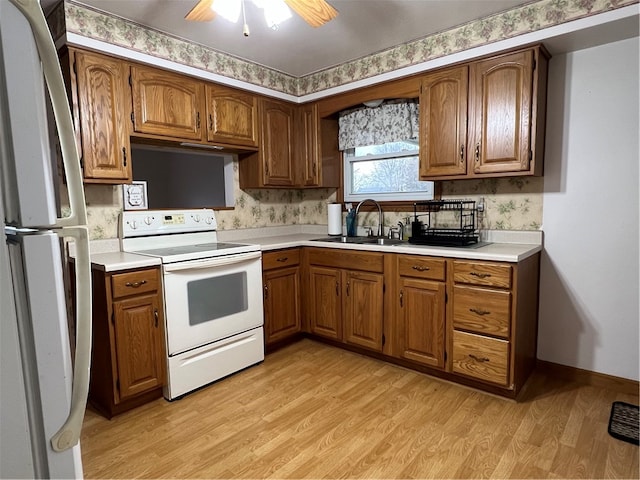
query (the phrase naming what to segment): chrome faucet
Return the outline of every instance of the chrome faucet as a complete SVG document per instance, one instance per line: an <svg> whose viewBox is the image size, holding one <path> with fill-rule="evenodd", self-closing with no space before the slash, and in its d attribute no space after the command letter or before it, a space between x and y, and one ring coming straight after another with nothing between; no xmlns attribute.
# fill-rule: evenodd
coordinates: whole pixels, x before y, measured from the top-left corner
<svg viewBox="0 0 640 480"><path fill-rule="evenodd" d="M377 234L380 238L384 236L383 215L382 209L378 202L372 199L365 199L358 203L355 210L355 218L356 230L357 228L357 218L359 210L362 205L367 202L372 202L377 207L379 216L379 220Z"/></svg>

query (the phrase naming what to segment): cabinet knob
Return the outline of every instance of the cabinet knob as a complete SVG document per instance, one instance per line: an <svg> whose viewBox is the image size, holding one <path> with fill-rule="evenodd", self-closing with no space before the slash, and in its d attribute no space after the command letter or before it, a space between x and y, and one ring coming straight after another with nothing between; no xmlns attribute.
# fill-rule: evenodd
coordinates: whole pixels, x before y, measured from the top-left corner
<svg viewBox="0 0 640 480"><path fill-rule="evenodd" d="M421 266L414 265L412 268L413 269L420 272L427 271L431 269L429 267Z"/></svg>
<svg viewBox="0 0 640 480"><path fill-rule="evenodd" d="M470 272L470 275L474 276L478 278L482 279L486 278L491 277L491 274L479 272Z"/></svg>

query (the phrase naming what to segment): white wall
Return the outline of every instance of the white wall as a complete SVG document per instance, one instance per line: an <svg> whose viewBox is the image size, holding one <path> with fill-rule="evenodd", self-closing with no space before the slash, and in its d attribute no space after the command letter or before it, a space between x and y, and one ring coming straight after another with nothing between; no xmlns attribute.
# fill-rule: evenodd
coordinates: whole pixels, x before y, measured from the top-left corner
<svg viewBox="0 0 640 480"><path fill-rule="evenodd" d="M543 209L544 251L542 256L538 359L634 380L639 380L639 75L638 37L554 57L550 62Z"/></svg>

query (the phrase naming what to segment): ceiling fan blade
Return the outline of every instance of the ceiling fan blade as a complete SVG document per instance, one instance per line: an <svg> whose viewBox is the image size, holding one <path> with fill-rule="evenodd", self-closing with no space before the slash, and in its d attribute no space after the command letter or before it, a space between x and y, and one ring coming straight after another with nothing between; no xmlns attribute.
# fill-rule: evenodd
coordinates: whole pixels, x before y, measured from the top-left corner
<svg viewBox="0 0 640 480"><path fill-rule="evenodd" d="M337 17L338 13L335 9L324 0L285 0L286 4L308 23L313 27L318 27Z"/></svg>
<svg viewBox="0 0 640 480"><path fill-rule="evenodd" d="M193 7L185 17L186 20L204 22L213 20L216 16L215 12L211 8L212 4L214 0L199 0L197 4Z"/></svg>

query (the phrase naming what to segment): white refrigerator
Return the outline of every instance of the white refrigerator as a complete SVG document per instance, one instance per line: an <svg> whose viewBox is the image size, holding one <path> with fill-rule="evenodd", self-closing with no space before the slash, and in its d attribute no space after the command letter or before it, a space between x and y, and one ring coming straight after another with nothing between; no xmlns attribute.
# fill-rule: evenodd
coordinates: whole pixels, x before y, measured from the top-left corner
<svg viewBox="0 0 640 480"><path fill-rule="evenodd" d="M83 476L79 440L87 398L91 344L91 314L89 246L82 179L70 112L57 55L38 0L0 0L0 211L3 221L3 241L0 245L0 478L79 478ZM66 302L61 237L76 243L76 303L70 307L75 310L75 343L71 346ZM51 138L59 141L69 198L70 215L58 219L57 183L51 150Z"/></svg>

